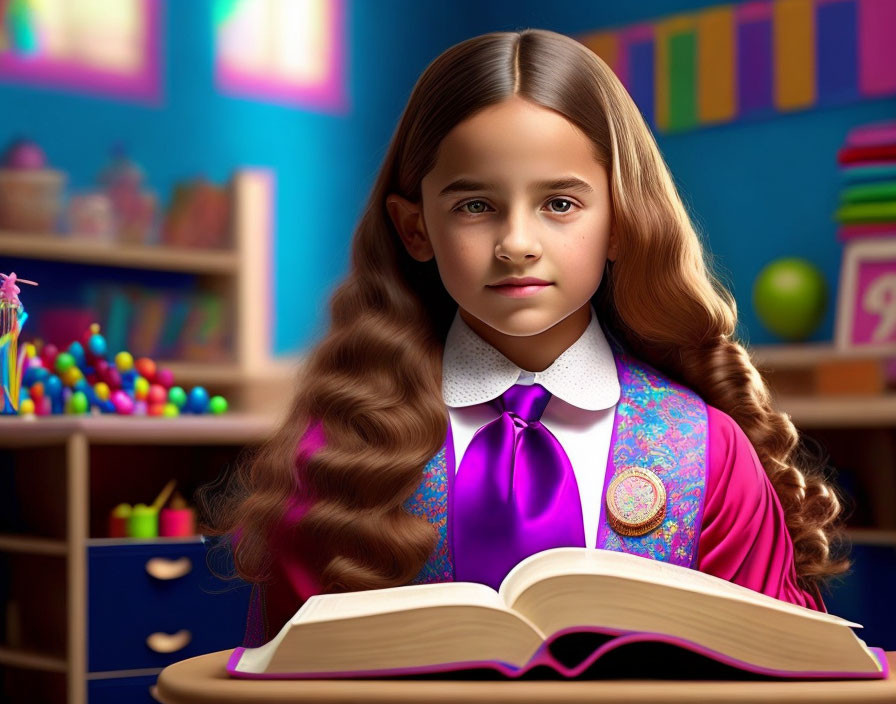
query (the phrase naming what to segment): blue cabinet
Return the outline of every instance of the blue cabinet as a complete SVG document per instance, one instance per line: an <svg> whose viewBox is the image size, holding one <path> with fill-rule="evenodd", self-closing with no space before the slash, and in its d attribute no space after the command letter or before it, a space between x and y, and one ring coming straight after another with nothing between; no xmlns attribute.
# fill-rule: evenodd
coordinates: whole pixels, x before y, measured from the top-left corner
<svg viewBox="0 0 896 704"><path fill-rule="evenodd" d="M244 633L250 586L239 580L225 582L213 575L207 564L207 546L197 541L186 543L161 543L90 546L88 552L88 672L160 668L192 656L235 647L241 644Z"/></svg>
<svg viewBox="0 0 896 704"><path fill-rule="evenodd" d="M88 704L158 704L158 700L151 695L151 689L156 683L157 675L140 676L93 680L88 681Z"/></svg>
<svg viewBox="0 0 896 704"><path fill-rule="evenodd" d="M853 564L849 572L838 578L830 596L824 594L826 607L831 612L864 625L864 629L855 629L855 634L870 646L880 647L887 651L896 649L896 616L889 606L893 597L893 589L896 584L896 545L855 544L850 555Z"/></svg>

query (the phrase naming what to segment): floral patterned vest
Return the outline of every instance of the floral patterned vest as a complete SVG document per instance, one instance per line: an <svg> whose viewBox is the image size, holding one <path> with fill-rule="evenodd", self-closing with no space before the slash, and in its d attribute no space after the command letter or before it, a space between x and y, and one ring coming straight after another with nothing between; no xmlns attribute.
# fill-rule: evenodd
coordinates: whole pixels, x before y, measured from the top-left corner
<svg viewBox="0 0 896 704"><path fill-rule="evenodd" d="M616 407L610 451L612 460L608 465L603 488L596 548L630 553L691 568L695 567L704 499L708 442L707 413L705 402L694 392L672 381L653 368L627 354L612 335L606 335L613 349L622 394ZM429 520L438 530L438 544L412 584L454 581L454 566L449 521L449 501L455 472L453 443L449 421L446 442L425 467L420 488L403 504L406 510ZM651 532L637 536L620 535L611 528L606 517L606 489L618 473L635 467L647 467L661 479L666 490L666 512L663 522Z"/></svg>

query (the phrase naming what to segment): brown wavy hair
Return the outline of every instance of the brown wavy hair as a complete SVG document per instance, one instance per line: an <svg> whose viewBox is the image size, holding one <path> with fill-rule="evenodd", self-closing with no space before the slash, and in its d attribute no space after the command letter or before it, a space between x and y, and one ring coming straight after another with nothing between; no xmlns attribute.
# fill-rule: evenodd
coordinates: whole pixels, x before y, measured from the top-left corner
<svg viewBox="0 0 896 704"><path fill-rule="evenodd" d="M299 488L315 498L312 507L296 526L314 547L313 557L325 592L382 588L410 583L437 544L434 528L425 518L411 516L401 505L422 482L422 469L445 441L448 418L440 390L443 343L457 307L441 283L434 260L419 263L408 255L384 206L390 192L419 203L422 179L435 165L440 142L452 128L482 109L516 95L564 115L593 141L596 156L608 171L618 254L591 300L600 318L632 353L731 416L749 437L781 502L794 546L797 577L806 590L850 568L848 559L834 556L833 546L844 539L837 488L826 481L823 462L811 455L788 416L774 409L768 387L735 334L737 315L734 299L707 264L703 248L652 135L632 99L607 65L584 45L564 35L536 28L517 32L492 32L461 42L437 57L419 77L396 129L352 242L350 273L330 297L331 326L303 363L290 409L273 437L236 469L227 492L201 497L206 516L216 519L202 528L206 534L232 534L235 570L243 579L258 583L270 576L270 538ZM296 449L312 418L320 419L327 444L306 462L296 462Z"/></svg>

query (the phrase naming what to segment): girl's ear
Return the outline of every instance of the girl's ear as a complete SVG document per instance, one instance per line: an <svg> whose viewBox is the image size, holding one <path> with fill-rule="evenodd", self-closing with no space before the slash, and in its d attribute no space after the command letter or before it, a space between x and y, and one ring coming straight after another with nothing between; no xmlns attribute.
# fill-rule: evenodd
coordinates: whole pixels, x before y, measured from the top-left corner
<svg viewBox="0 0 896 704"><path fill-rule="evenodd" d="M618 238L615 230L611 230L608 241L607 259L615 262L618 254Z"/></svg>
<svg viewBox="0 0 896 704"><path fill-rule="evenodd" d="M390 217L406 249L411 257L420 262L428 261L434 257L434 251L427 235L421 205L412 202L396 194L390 194L386 199L386 206Z"/></svg>

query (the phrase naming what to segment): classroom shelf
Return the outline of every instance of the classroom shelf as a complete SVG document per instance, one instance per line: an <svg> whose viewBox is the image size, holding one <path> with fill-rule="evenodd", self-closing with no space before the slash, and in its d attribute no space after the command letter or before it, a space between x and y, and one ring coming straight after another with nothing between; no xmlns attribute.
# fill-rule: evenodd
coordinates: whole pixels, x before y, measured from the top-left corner
<svg viewBox="0 0 896 704"><path fill-rule="evenodd" d="M237 444L261 441L274 429L277 419L273 416L241 413L226 413L220 416L208 415L197 416L185 415L174 418L139 416L122 416L111 414L88 416L0 417L0 441L4 447L42 446L54 442L63 442L75 433L83 435L87 440L112 445L153 444L163 445L178 444Z"/></svg>
<svg viewBox="0 0 896 704"><path fill-rule="evenodd" d="M126 539L105 537L109 512L120 501L149 501L170 478L178 479L178 488L192 505L195 489L234 467L244 451L258 447L276 427L275 415L239 413L172 418L101 416L0 417L0 450L7 479L19 498L0 539L0 582L9 579L9 588L0 591L0 632L0 666L16 669L27 684L28 671L64 676L53 685L62 688L54 700L85 704L96 678L124 685L138 673L143 676L180 657L238 645L244 628L249 589L221 583L207 565L208 547L199 536ZM145 646L145 633L173 633L183 626L195 636L183 651L160 655ZM186 554L193 566L189 573L168 580L145 569L149 561L182 559ZM125 635L131 639L119 649L107 646ZM135 609L126 598L137 599L144 609ZM142 619L141 629L131 629L133 619ZM175 627L181 618L189 625Z"/></svg>
<svg viewBox="0 0 896 704"><path fill-rule="evenodd" d="M5 534L0 534L0 551L33 554L65 556L68 552L68 544L64 541L32 536Z"/></svg>
<svg viewBox="0 0 896 704"><path fill-rule="evenodd" d="M833 396L829 397L809 396L777 396L774 405L781 411L788 414L795 425L801 428L836 428L887 427L896 425L896 394L892 393L878 396Z"/></svg>
<svg viewBox="0 0 896 704"><path fill-rule="evenodd" d="M45 671L66 673L67 669L67 661L63 658L20 649L4 647L0 646L0 664Z"/></svg>
<svg viewBox="0 0 896 704"><path fill-rule="evenodd" d="M232 275L236 273L240 264L238 252L232 250L207 250L159 245L144 245L99 241L76 235L19 233L0 230L0 255L136 269L174 271L183 273Z"/></svg>
<svg viewBox="0 0 896 704"><path fill-rule="evenodd" d="M860 348L846 350L836 347L832 342L819 343L764 345L754 346L747 348L755 365L761 368L770 368L779 370L808 367L819 362L840 359L873 358L887 359L887 355L883 355L878 351L864 350ZM891 356L896 357L896 348Z"/></svg>

